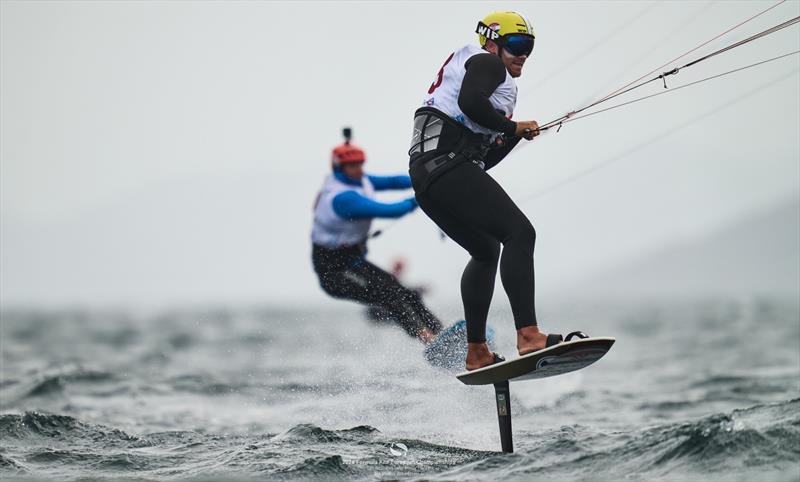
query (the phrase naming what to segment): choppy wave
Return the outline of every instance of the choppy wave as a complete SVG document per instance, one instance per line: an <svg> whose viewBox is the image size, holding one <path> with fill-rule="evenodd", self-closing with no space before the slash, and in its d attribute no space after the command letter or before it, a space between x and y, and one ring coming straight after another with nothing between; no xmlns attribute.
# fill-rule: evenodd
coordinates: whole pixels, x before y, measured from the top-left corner
<svg viewBox="0 0 800 482"><path fill-rule="evenodd" d="M726 414L715 414L696 421L660 426L642 432L637 438L621 447L617 447L609 453L612 460L637 460L641 471L656 473L678 471L691 466L694 473L732 472L737 469L749 471L756 467L773 468L782 465L796 464L800 452L800 398L785 402L756 406Z"/></svg>
<svg viewBox="0 0 800 482"><path fill-rule="evenodd" d="M784 402L758 405L724 414L714 414L694 421L659 425L634 433L600 433L583 426L565 426L556 431L538 435L539 441L514 455L513 469L499 462L498 456L447 472L441 478L453 476L469 478L471 474L492 471L501 478L524 480L528 479L619 480L631 479L662 480L800 480L800 398Z"/></svg>
<svg viewBox="0 0 800 482"><path fill-rule="evenodd" d="M800 329L797 305L773 305L766 325L761 306L712 303L696 309L688 306L615 314L593 309L592 334L617 335L618 342L603 362L575 374L514 385L512 392L515 454L501 454L491 387L466 387L425 363L421 348L390 326L368 327L351 312L247 312L169 313L133 321L123 314L59 313L4 315L0 375L0 479L43 480L331 480L721 480L800 481ZM513 343L513 323L497 324L497 343ZM702 336L686 336L687 325L702 331Z"/></svg>
<svg viewBox="0 0 800 482"><path fill-rule="evenodd" d="M76 442L84 440L106 444L128 446L135 442L139 447L143 443L141 438L131 436L120 430L107 428L100 425L93 425L82 422L72 416L35 412L26 412L22 415L8 414L0 415L0 436L7 441L11 438L21 440L28 440L36 438L62 442Z"/></svg>
<svg viewBox="0 0 800 482"><path fill-rule="evenodd" d="M88 470L101 476L115 476L133 472L140 476L165 477L171 476L167 462L188 468L180 472L182 477L192 472L191 467L198 466L241 477L267 476L271 478L314 479L321 477L346 476L367 477L377 469L396 471L398 459L389 448L401 446L411 454L403 461L406 472L423 473L434 465L422 461L445 458L450 464L482 457L483 452L447 447L413 439L389 440L372 426L357 426L349 429L331 430L308 424L294 426L282 433L251 436L204 434L193 432L164 432L134 436L117 429L83 422L70 416L37 412L0 415L0 436L5 442L7 452L0 462L0 470L5 474L38 473L56 473L76 476Z"/></svg>
<svg viewBox="0 0 800 482"><path fill-rule="evenodd" d="M199 477L209 470L244 478L299 479L339 478L360 479L379 474L411 478L422 475L435 479L547 479L610 480L618 478L680 480L691 474L702 475L705 480L744 480L757 475L760 480L797 480L800 455L800 398L773 404L762 404L728 413L710 415L694 421L658 425L633 433L600 433L584 426L567 426L532 436L515 454L500 454L439 445L416 439L389 439L371 425L331 431L312 424L295 425L282 433L245 436L231 436L180 431L133 435L117 429L83 422L71 416L33 412L0 415L0 436L4 441L4 453L0 454L0 474L49 473L76 475L86 471L109 477L135 473L138 477L179 478L187 475ZM173 474L172 466L185 468Z"/></svg>
<svg viewBox="0 0 800 482"><path fill-rule="evenodd" d="M117 378L114 374L100 370L90 369L78 366L67 366L53 370L47 370L29 375L23 379L6 379L0 389L0 406L5 407L17 405L31 399L56 398L63 396L68 385L73 384L92 384L101 387L99 391L95 391L95 396L106 390L109 384Z"/></svg>

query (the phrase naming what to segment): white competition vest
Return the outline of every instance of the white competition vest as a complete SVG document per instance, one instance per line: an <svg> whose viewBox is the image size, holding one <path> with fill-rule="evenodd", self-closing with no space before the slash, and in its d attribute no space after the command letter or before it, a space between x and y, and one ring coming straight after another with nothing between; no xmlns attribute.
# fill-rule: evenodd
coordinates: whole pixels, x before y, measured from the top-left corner
<svg viewBox="0 0 800 482"><path fill-rule="evenodd" d="M423 105L435 108L448 115L475 133L488 134L494 137L500 133L483 127L473 121L462 112L458 105L458 99L462 83L466 72L465 63L474 55L488 53L480 47L472 45L466 45L452 54L445 62L430 87L424 101ZM517 94L517 87L513 78L506 71L506 77L503 83L498 86L489 98L490 102L495 109L502 111L505 116L510 119L512 117L515 106Z"/></svg>
<svg viewBox="0 0 800 482"><path fill-rule="evenodd" d="M336 248L351 245L356 245L366 241L371 224L372 219L347 220L338 216L333 209L333 200L338 194L348 191L354 191L370 199L374 199L374 189L366 174L361 178L362 186L346 184L338 180L333 174L328 174L319 193L314 210L314 219L312 231L312 243L328 248Z"/></svg>

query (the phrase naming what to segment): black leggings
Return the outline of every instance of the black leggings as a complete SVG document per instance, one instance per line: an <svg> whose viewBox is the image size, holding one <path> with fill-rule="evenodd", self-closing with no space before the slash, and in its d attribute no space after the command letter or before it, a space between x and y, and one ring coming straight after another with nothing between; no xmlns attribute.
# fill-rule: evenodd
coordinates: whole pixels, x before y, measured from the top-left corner
<svg viewBox="0 0 800 482"><path fill-rule="evenodd" d="M366 305L381 308L394 321L410 335L416 337L422 328L427 328L436 334L442 329L441 323L424 305L418 293L401 285L395 276L381 269L364 258L361 248L355 246L337 249L328 249L314 244L312 252L312 261L321 286L332 297L356 301Z"/></svg>
<svg viewBox="0 0 800 482"><path fill-rule="evenodd" d="M494 289L497 267L499 259L501 279L511 305L516 328L537 325L534 304L534 274L533 255L536 233L531 223L496 181L477 165L457 157L453 162L458 163L428 184L419 170L411 169L412 180L420 207L448 236L469 252L471 259L464 270L461 281L461 291L467 325L468 342L485 342L486 321ZM503 247L501 257L500 243Z"/></svg>

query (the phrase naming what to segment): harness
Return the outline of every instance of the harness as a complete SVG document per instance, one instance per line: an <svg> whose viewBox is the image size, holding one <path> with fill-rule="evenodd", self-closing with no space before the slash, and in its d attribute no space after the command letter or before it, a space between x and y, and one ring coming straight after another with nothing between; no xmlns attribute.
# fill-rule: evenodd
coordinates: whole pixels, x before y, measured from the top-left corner
<svg viewBox="0 0 800 482"><path fill-rule="evenodd" d="M484 159L492 145L491 136L473 132L452 118L432 107L420 107L415 113L411 146L408 152L410 159L410 169L414 174L412 180L416 177L422 180L421 190L425 190L431 182L461 162L469 161L484 169Z"/></svg>

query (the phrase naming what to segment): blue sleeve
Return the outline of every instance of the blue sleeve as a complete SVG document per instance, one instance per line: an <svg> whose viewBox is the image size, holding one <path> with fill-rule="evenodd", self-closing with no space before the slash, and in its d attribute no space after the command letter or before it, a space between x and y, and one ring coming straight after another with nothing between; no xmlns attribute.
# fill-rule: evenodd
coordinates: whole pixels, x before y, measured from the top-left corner
<svg viewBox="0 0 800 482"><path fill-rule="evenodd" d="M348 220L370 218L397 218L402 216L413 210L417 206L412 201L406 200L394 203L383 203L372 200L354 191L346 191L335 196L332 203L334 212L340 217Z"/></svg>
<svg viewBox="0 0 800 482"><path fill-rule="evenodd" d="M393 189L397 190L404 189L408 189L412 187L410 177L407 175L383 176L367 175L375 190L389 190Z"/></svg>

